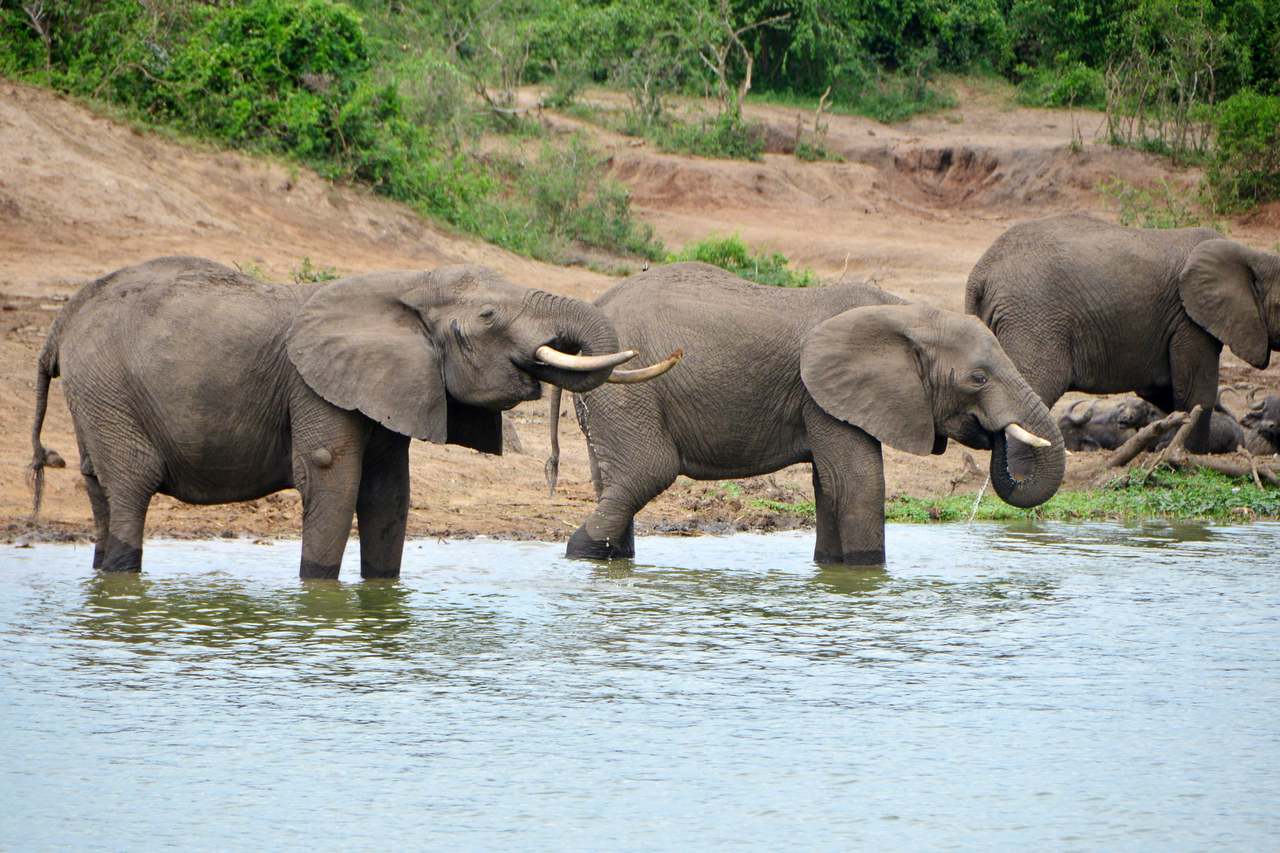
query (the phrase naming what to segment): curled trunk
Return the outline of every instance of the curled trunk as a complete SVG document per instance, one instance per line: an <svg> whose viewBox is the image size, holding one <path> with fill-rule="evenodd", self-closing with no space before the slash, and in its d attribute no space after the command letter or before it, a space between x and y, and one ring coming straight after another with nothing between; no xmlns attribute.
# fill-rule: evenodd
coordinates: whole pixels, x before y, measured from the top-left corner
<svg viewBox="0 0 1280 853"><path fill-rule="evenodd" d="M618 352L620 348L617 336L610 322L600 310L589 303L543 292L536 292L529 297L528 309L545 313L550 339L550 345L561 352L591 356ZM529 372L540 380L570 391L580 393L592 390L605 382L612 371L612 367L583 372L542 364L533 364L528 368Z"/></svg>
<svg viewBox="0 0 1280 853"><path fill-rule="evenodd" d="M990 471L992 486L1001 499L1013 506L1028 508L1042 504L1055 494L1062 482L1065 471L1065 449L1062 436L1056 424L1043 404L1037 398L1026 414L1016 422L1036 435L1049 440L1048 447L1031 447L1008 437L1001 431L992 434L992 448Z"/></svg>

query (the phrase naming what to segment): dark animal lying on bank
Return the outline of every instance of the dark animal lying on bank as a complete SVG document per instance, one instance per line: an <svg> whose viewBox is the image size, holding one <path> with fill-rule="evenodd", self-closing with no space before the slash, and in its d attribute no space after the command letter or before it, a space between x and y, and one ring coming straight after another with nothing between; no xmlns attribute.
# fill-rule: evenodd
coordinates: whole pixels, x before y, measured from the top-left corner
<svg viewBox="0 0 1280 853"><path fill-rule="evenodd" d="M1056 405L1053 410L1068 450L1075 452L1117 449L1144 427L1163 418L1166 413L1136 396L1088 401L1078 400L1068 405ZM1271 453L1275 450L1255 451L1251 445L1249 431L1228 411L1219 405L1211 414L1209 443L1206 452L1216 454L1231 453L1241 446L1247 446L1251 451ZM1162 449L1174 437L1171 431L1152 449ZM1278 398L1274 414L1280 415L1280 398Z"/></svg>
<svg viewBox="0 0 1280 853"><path fill-rule="evenodd" d="M1237 410L1245 412L1240 418L1240 422L1245 431L1246 440L1245 445L1250 452L1256 455L1270 455L1280 452L1280 394L1270 394L1260 398L1262 388L1248 388L1243 404ZM1223 399L1239 394L1242 389L1235 387L1223 389Z"/></svg>

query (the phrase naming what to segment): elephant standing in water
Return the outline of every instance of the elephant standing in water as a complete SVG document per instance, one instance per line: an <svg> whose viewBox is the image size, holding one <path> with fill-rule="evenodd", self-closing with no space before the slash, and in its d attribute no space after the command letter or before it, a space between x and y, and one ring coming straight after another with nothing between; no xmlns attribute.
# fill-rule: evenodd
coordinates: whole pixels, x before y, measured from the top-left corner
<svg viewBox="0 0 1280 853"><path fill-rule="evenodd" d="M1085 215L1062 215L1022 224L1009 229L987 250L968 277L965 311L980 318L995 334L1003 348L1046 405L1052 406L1068 389L1102 394L1134 392L1163 411L1188 410L1200 404L1204 412L1188 438L1188 450L1208 450L1211 413L1217 401L1220 352L1224 344L1251 366L1266 368L1272 350L1280 348L1280 256L1245 247L1209 229L1146 230L1120 227Z"/></svg>
<svg viewBox="0 0 1280 853"><path fill-rule="evenodd" d="M1006 502L1029 508L1052 497L1064 474L1065 453L1057 425L984 326L973 318L903 302L876 288L857 283L799 290L754 285L711 265L686 263L657 268L624 280L596 301L627 347L649 358L683 347L688 353L678 369L644 386L619 384L575 394L577 417L587 439L598 507L569 540L568 556L606 558L634 556L633 516L681 474L706 480L765 474L793 464L811 461L817 514L816 561L823 563L874 564L884 561L884 484L880 442L917 454L942 453L949 437L973 448L992 448L991 474L995 489ZM1013 479L1006 468L1006 435L1035 446L1032 469L1022 481ZM554 488L559 393L551 392L553 451L547 475Z"/></svg>
<svg viewBox="0 0 1280 853"><path fill-rule="evenodd" d="M580 392L594 389L634 353L619 352L616 333L601 311L584 302L516 286L484 267L456 266L425 272L380 273L303 286L266 284L208 260L170 256L118 271L84 286L57 316L39 359L32 467L38 513L44 466L56 460L40 441L50 379L63 376L95 523L94 566L111 572L140 569L145 513L156 491L197 505L246 500L296 486L303 500L302 577L336 577L354 514L359 520L362 576L385 577L399 574L409 502L409 437L501 453L501 411L539 396L542 381Z"/></svg>

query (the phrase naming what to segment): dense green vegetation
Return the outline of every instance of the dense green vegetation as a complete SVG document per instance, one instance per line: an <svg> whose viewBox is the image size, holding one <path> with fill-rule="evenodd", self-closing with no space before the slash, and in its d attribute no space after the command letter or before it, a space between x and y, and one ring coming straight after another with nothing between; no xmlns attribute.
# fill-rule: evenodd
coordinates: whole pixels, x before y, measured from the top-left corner
<svg viewBox="0 0 1280 853"><path fill-rule="evenodd" d="M1280 196L1280 0L806 0L225 0L0 0L0 72L113 104L138 119L222 144L292 157L335 179L357 181L515 251L563 262L579 246L655 259L664 255L653 235L634 221L625 189L604 179L602 159L584 140L535 140L544 133L516 98L522 84L544 83L548 108L573 109L585 86L606 86L626 96L625 108L603 112L596 106L578 108L667 149L709 156L760 157L765 141L741 108L754 95L817 105L812 134L797 149L812 160L828 156L822 142L822 112L860 112L889 122L956 103L938 77L943 72L997 75L1016 83L1023 104L1105 107L1112 141L1205 163L1210 204L1224 212Z"/></svg>
<svg viewBox="0 0 1280 853"><path fill-rule="evenodd" d="M978 520L1122 520L1144 518L1205 519L1220 521L1280 518L1280 494L1275 489L1260 489L1249 479L1237 479L1207 470L1180 472L1163 469L1147 472L1136 469L1099 489L1079 491L1062 491L1040 507L1026 510L1010 506L989 493L983 496L974 514L974 495L959 495L943 498L892 497L886 501L885 520L898 522L967 521L971 516ZM784 512L813 516L813 502L788 503L756 501L759 506Z"/></svg>

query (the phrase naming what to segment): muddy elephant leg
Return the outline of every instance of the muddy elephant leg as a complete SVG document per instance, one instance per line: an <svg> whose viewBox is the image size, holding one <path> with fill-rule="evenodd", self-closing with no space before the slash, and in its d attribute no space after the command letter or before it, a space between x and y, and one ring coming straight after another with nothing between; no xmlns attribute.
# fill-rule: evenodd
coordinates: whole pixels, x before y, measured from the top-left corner
<svg viewBox="0 0 1280 853"><path fill-rule="evenodd" d="M634 515L671 484L679 473L679 457L654 408L642 405L604 407L598 404L593 412L590 403L599 401L604 395L594 392L588 395L574 395L580 422L588 439L588 453L598 502L595 510L570 538L566 551L567 557L605 559L634 557ZM612 390L614 397L627 392Z"/></svg>
<svg viewBox="0 0 1280 853"><path fill-rule="evenodd" d="M814 553L814 561L818 563L840 563L842 559L842 551L840 543L838 519L833 501L824 488L818 474L818 467L816 463L812 467L812 479L815 502L816 520L816 539Z"/></svg>
<svg viewBox="0 0 1280 853"><path fill-rule="evenodd" d="M828 534L815 550L815 561L853 565L881 565L885 562L884 539L884 478L880 443L861 430L832 418L809 401L804 416L817 480L838 534L839 552L832 554L832 537Z"/></svg>
<svg viewBox="0 0 1280 853"><path fill-rule="evenodd" d="M1188 452L1207 453L1210 448L1211 415L1217 400L1221 343L1194 324L1186 322L1172 335L1169 351L1170 365L1173 387L1173 407L1179 410L1189 411L1197 405L1202 407L1201 415L1188 434L1186 445Z"/></svg>
<svg viewBox="0 0 1280 853"><path fill-rule="evenodd" d="M399 576L410 500L410 488L408 454L409 438L377 426L364 453L356 510L360 536L361 574L363 578L394 578Z"/></svg>

